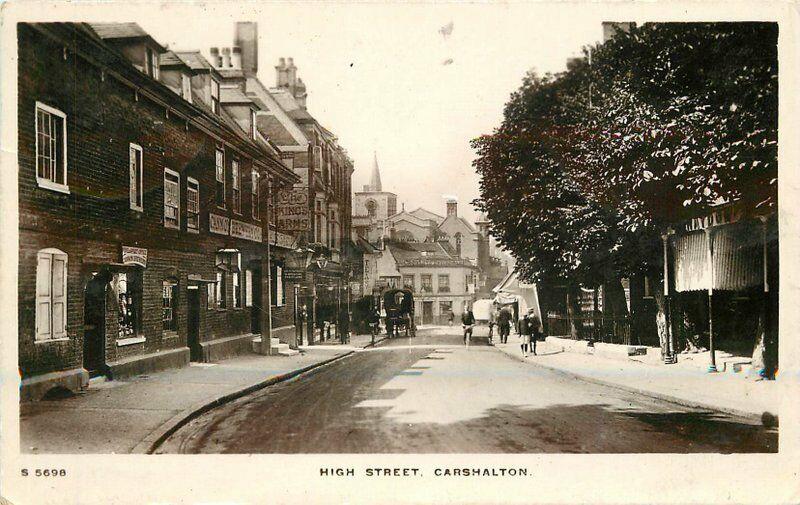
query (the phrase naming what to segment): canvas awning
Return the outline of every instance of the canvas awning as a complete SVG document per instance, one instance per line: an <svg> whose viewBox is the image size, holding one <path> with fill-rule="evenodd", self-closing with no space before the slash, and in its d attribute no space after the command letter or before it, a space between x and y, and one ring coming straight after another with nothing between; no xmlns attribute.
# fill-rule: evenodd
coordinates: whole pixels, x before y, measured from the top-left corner
<svg viewBox="0 0 800 505"><path fill-rule="evenodd" d="M754 225L746 223L739 223L717 227L711 230L713 274L713 287L711 283L711 273L708 260L708 233L704 230L689 233L676 238L673 243L675 274L675 289L679 292L706 290L743 290L760 285L763 281L763 258L760 241L761 233Z"/></svg>

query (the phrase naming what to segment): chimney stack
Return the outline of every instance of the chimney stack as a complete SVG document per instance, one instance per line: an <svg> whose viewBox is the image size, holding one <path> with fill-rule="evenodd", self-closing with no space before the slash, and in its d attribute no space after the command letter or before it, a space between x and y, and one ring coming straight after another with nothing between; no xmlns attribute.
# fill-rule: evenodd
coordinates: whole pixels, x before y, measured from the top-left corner
<svg viewBox="0 0 800 505"><path fill-rule="evenodd" d="M453 199L449 199L446 204L446 210L447 210L446 214L448 217L452 215L452 216L457 217L457 201Z"/></svg>
<svg viewBox="0 0 800 505"><path fill-rule="evenodd" d="M281 57L279 60L279 64L275 67L276 71L276 87L281 88L288 87L288 79L285 58Z"/></svg>
<svg viewBox="0 0 800 505"><path fill-rule="evenodd" d="M292 57L287 57L287 64L286 69L287 71L288 85L290 88L294 88L296 84L297 76L297 68L294 64Z"/></svg>
<svg viewBox="0 0 800 505"><path fill-rule="evenodd" d="M246 76L256 76L258 69L258 40L257 23L253 22L237 22L235 30L235 45L241 49L241 54L240 67Z"/></svg>

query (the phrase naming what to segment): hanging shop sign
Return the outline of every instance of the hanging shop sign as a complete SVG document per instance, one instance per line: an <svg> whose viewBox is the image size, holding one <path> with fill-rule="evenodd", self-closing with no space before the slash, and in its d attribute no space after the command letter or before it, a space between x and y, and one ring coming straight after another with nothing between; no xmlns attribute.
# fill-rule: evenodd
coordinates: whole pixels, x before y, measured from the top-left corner
<svg viewBox="0 0 800 505"><path fill-rule="evenodd" d="M276 225L278 229L285 232L302 231L310 230L311 221L308 203L308 188L293 188L278 191L274 210Z"/></svg>
<svg viewBox="0 0 800 505"><path fill-rule="evenodd" d="M137 265L142 267L146 267L147 261L147 249L135 247L122 246L122 263L128 265Z"/></svg>
<svg viewBox="0 0 800 505"><path fill-rule="evenodd" d="M230 219L227 217L209 213L209 232L222 235L228 235L229 233Z"/></svg>
<svg viewBox="0 0 800 505"><path fill-rule="evenodd" d="M262 227L236 220L230 220L230 236L244 239L256 242L262 242L263 238L262 231Z"/></svg>

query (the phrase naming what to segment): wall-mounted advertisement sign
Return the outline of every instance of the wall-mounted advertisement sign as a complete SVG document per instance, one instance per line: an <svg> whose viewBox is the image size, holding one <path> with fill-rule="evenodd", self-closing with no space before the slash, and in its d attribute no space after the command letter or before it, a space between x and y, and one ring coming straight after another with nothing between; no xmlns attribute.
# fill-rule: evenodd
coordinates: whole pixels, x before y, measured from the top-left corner
<svg viewBox="0 0 800 505"><path fill-rule="evenodd" d="M310 230L311 222L308 203L308 188L293 188L280 191L277 194L276 202L274 210L275 214L275 222L278 230L285 232L305 231Z"/></svg>
<svg viewBox="0 0 800 505"><path fill-rule="evenodd" d="M230 225L230 235L233 237L240 238L257 242L263 242L262 227L236 220L231 220Z"/></svg>
<svg viewBox="0 0 800 505"><path fill-rule="evenodd" d="M222 235L229 235L230 220L228 217L217 215L209 212L209 232Z"/></svg>
<svg viewBox="0 0 800 505"><path fill-rule="evenodd" d="M142 267L146 267L147 261L147 249L135 247L122 246L122 263L128 265L137 265Z"/></svg>

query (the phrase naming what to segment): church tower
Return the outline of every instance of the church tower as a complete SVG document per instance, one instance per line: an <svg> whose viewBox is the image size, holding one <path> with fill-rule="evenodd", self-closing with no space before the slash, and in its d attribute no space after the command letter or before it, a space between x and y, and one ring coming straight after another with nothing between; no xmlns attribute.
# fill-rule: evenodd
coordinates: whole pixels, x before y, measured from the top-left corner
<svg viewBox="0 0 800 505"><path fill-rule="evenodd" d="M383 191L380 170L376 152L374 152L369 184L364 185L362 192L354 192L353 205L353 226L357 233L370 242L375 243L385 234L389 217L397 213L397 195L387 191Z"/></svg>

